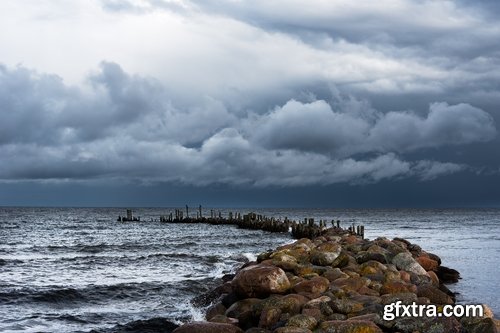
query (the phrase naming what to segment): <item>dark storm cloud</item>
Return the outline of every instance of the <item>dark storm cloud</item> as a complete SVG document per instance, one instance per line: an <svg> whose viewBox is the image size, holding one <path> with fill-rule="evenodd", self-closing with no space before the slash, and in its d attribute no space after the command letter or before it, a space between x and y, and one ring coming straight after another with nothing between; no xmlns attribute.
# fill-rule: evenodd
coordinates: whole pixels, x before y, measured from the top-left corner
<svg viewBox="0 0 500 333"><path fill-rule="evenodd" d="M493 11L497 8L494 2L384 0L372 3L347 1L236 1L98 0L101 7L89 12L103 30L90 34L96 43L80 51L121 58L119 62L104 62L79 85L68 85L61 77L22 67L0 67L0 177L3 181L26 180L111 180L197 185L248 185L252 188L329 185L341 183L368 184L410 180L428 184L443 176L458 173L471 180L479 174L497 173L500 162L496 124L500 119L500 26ZM110 28L109 22L116 23L119 29ZM123 38L119 43L111 31Z"/></svg>
<svg viewBox="0 0 500 333"><path fill-rule="evenodd" d="M432 104L425 119L409 111L380 112L370 107L369 103L350 98L334 102L335 111L327 101L300 102L292 100L274 109L238 117L227 110L222 102L208 99L203 105L181 110L173 105L161 84L154 79L127 74L117 64L104 62L97 73L90 75L85 89L66 86L58 76L41 74L19 66L14 69L0 68L0 100L2 104L2 133L0 175L1 179L136 179L148 182L166 181L197 185L220 184L252 184L256 186L293 186L313 184L331 184L340 182L371 183L387 179L413 177L426 180L467 169L466 165L432 160L406 161L396 153L450 145L459 145L490 140L496 135L495 125L487 113L468 104L450 105L443 103ZM355 158L358 153L373 153L373 157ZM188 148L191 142L202 142L198 148Z"/></svg>
<svg viewBox="0 0 500 333"><path fill-rule="evenodd" d="M431 104L426 119L411 112L395 112L381 113L369 108L362 110L345 105L346 109L335 112L324 100L305 104L295 101L289 101L286 105L261 118L255 134L256 140L265 146L275 149L292 149L332 153L342 156L350 156L357 153L376 152L404 152L424 148L431 148L446 145L458 145L492 140L496 135L496 128L492 117L487 113L468 104L450 105L443 103Z"/></svg>

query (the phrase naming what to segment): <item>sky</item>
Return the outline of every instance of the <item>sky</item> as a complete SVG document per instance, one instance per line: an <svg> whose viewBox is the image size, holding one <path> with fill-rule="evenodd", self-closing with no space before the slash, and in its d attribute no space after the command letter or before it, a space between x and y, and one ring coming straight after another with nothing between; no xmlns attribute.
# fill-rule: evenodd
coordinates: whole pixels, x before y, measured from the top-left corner
<svg viewBox="0 0 500 333"><path fill-rule="evenodd" d="M0 5L0 206L172 206L185 204L221 206L336 207L500 207L500 2L493 0L385 0L375 1L321 0L300 1L268 0L1 0Z"/></svg>

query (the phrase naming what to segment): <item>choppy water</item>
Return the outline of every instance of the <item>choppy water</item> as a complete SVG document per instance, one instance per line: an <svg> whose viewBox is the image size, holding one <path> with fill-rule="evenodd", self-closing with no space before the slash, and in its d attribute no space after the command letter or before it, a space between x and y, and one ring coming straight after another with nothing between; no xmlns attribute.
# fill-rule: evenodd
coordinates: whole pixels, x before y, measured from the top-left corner
<svg viewBox="0 0 500 333"><path fill-rule="evenodd" d="M290 235L237 229L233 226L227 226L168 224L148 221L170 212L170 209L136 209L136 215L147 221L136 223L117 223L116 218L124 209L104 208L0 208L0 332L88 332L94 329L105 332L120 324L124 324L137 320L162 317L178 323L201 317L201 313L190 304L189 300L214 286L222 275L230 272L257 253L291 241ZM339 219L345 224L365 224L367 238L382 236L406 238L439 255L444 265L460 270L463 279L451 289L460 292L459 301L464 303L485 302L499 315L498 283L500 248L500 210L384 210L262 209L257 211L268 216L296 218ZM251 209L241 209L242 214Z"/></svg>

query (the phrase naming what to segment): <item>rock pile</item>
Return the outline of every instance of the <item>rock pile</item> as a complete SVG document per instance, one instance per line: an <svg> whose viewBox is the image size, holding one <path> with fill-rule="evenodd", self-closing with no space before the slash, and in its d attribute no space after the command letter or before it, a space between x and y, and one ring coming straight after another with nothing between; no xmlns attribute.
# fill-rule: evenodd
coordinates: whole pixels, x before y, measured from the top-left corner
<svg viewBox="0 0 500 333"><path fill-rule="evenodd" d="M388 320L384 319L384 306L397 301L403 304L434 304L442 306L455 303L455 295L443 284L458 281L459 275L458 271L442 266L440 258L403 239L392 239L380 238L370 241L339 228L326 229L320 236L311 239L303 238L260 255L257 261L245 264L234 277L211 293L215 298L205 317L209 321L186 324L176 329L175 333L239 332L254 333L370 333L387 332L458 333L462 332L479 333L497 332L498 321L494 319L490 311L486 311L483 317L470 318L442 317L436 316L416 318L406 316Z"/></svg>

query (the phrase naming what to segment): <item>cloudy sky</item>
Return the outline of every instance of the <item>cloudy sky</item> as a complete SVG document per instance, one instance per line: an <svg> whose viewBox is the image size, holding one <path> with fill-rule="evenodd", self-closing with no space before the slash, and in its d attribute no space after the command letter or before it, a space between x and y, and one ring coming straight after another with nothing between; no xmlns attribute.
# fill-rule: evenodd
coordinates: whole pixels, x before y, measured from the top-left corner
<svg viewBox="0 0 500 333"><path fill-rule="evenodd" d="M299 1L291 0L1 0L0 13L0 205L108 205L171 206L185 203L226 206L386 206L500 206L500 6L496 0L382 0L378 1L324 0Z"/></svg>

